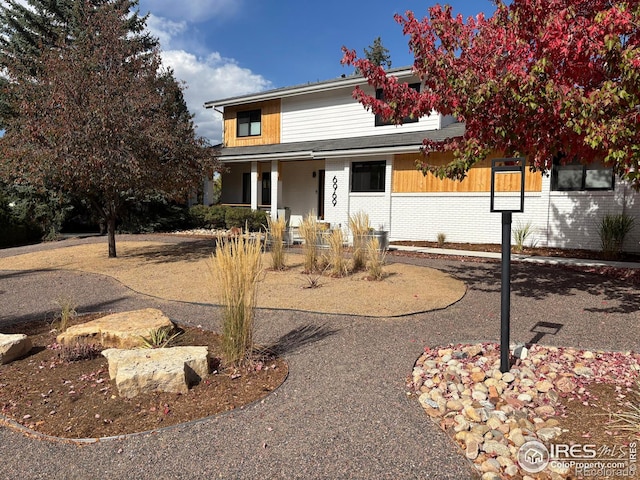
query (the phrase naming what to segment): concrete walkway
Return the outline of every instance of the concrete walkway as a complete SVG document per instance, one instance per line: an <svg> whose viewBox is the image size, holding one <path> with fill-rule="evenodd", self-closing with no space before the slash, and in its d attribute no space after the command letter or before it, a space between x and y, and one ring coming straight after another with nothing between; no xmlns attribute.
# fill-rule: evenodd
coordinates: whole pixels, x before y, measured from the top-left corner
<svg viewBox="0 0 640 480"><path fill-rule="evenodd" d="M424 346L499 340L500 264L390 256L388 260L435 267L448 272L466 282L470 290L460 302L442 311L389 319L263 310L258 311L258 342L276 345L290 364L290 376L281 388L259 403L235 412L152 434L80 447L35 440L0 426L0 479L131 479L207 478L248 479L280 478L285 479L472 479L478 476L454 443L426 417L414 398L407 398L405 382ZM515 263L512 269L512 340L598 349L637 349L640 334L637 328L640 308L640 294L636 288L604 277L546 265ZM218 329L219 310L213 306L170 302L137 294L108 277L84 273L60 271L18 272L0 272L0 324L36 318L49 318L55 310L55 299L72 290L82 312L154 307L162 309L175 321ZM555 335L543 335L535 330L540 321L559 324ZM0 252L2 256L52 247L47 245ZM182 238L168 239L164 241L188 241Z"/></svg>

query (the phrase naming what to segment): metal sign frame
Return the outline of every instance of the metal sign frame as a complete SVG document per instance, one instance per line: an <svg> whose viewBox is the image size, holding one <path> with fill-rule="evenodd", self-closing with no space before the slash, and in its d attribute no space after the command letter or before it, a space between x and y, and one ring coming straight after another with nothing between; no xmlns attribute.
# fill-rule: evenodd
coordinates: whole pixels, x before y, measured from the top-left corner
<svg viewBox="0 0 640 480"><path fill-rule="evenodd" d="M526 159L523 157L517 157L515 158L500 158L492 160L491 171L490 209L490 212L505 212L522 213L524 210L525 176ZM502 174L505 173L520 173L521 178L520 181L521 185L520 192L520 205L518 209L499 209L495 208L495 193L496 175Z"/></svg>

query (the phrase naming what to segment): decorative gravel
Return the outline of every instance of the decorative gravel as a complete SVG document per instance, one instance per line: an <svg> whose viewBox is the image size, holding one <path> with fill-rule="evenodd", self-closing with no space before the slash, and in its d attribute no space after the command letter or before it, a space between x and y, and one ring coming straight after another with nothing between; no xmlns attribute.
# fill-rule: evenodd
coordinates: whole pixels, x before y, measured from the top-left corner
<svg viewBox="0 0 640 480"><path fill-rule="evenodd" d="M572 395L583 402L588 402L586 387L588 383L610 383L633 388L640 371L640 354L628 352L585 351L572 348L548 347L533 345L530 350L515 349L520 357L509 371L503 374L500 370L500 345L491 343L455 345L432 349L427 347L414 366L410 387L427 414L447 431L452 432L468 459L474 462L483 479L495 479L520 475L525 479L530 478L517 462L518 448L527 442L536 440L546 443L563 434L556 417L565 414L559 397ZM551 468L551 474L563 475L569 472Z"/></svg>

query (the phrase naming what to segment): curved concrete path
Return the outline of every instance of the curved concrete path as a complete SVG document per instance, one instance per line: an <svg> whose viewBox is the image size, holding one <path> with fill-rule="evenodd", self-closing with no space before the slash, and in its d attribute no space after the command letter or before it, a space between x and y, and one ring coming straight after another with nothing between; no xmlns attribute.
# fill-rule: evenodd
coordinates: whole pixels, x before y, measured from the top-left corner
<svg viewBox="0 0 640 480"><path fill-rule="evenodd" d="M281 388L256 405L198 423L147 435L83 446L35 440L0 426L0 479L41 479L133 478L146 479L191 478L260 479L264 478L303 479L465 479L476 478L474 471L453 442L426 417L414 398L408 400L404 383L423 347L456 342L496 341L499 337L499 264L449 261L390 256L389 260L421 264L446 270L468 283L470 291L460 302L442 311L391 319L378 319L264 310L258 311L258 341L276 345L291 365L289 378ZM556 267L523 264L513 266L512 340L527 342L541 335L535 331L539 321L559 324L558 334L538 338L542 343L604 349L638 349L640 293L625 284ZM218 328L216 307L170 302L137 294L108 277L76 272L0 272L0 324L38 317L51 317L55 309L54 300L72 290L82 312L117 310L157 306L178 321ZM0 251L2 256L49 248L57 244Z"/></svg>

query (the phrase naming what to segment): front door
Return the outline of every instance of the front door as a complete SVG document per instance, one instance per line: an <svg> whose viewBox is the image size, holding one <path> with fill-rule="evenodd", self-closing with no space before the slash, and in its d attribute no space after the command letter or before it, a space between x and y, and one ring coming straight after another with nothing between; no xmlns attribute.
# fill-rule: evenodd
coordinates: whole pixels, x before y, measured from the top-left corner
<svg viewBox="0 0 640 480"><path fill-rule="evenodd" d="M271 172L262 172L261 187L262 185L262 205L268 206L271 205Z"/></svg>
<svg viewBox="0 0 640 480"><path fill-rule="evenodd" d="M325 196L325 170L321 169L318 173L318 207L317 205L318 217L319 219L324 220L324 216L325 212L324 210Z"/></svg>

